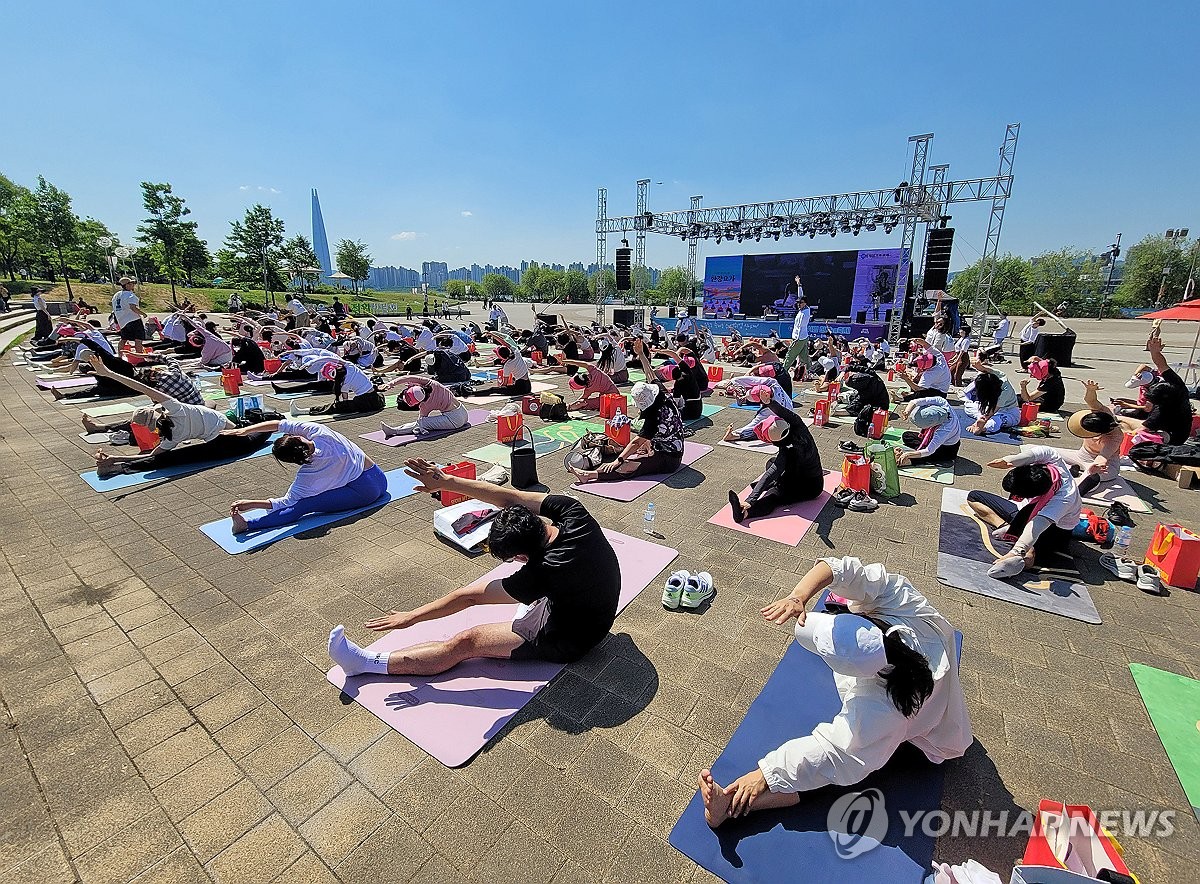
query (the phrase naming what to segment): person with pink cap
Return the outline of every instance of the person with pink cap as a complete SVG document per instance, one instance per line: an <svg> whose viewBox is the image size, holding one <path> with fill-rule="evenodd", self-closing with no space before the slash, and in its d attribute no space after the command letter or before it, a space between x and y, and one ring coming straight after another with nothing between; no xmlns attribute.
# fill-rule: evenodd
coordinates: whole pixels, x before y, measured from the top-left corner
<svg viewBox="0 0 1200 884"><path fill-rule="evenodd" d="M430 432L455 430L466 426L469 420L467 410L450 389L435 380L424 376L408 375L391 382L387 389L401 387L397 407L415 408L419 410L418 420L395 427L381 422L381 430L387 438L398 435L423 435Z"/></svg>
<svg viewBox="0 0 1200 884"><path fill-rule="evenodd" d="M782 626L794 618L796 642L828 664L843 706L831 722L819 724L810 735L797 735L763 757L756 768L724 787L716 782L708 768L699 772L698 783L708 824L715 829L727 821L757 811L799 804L801 793L830 785L851 786L885 765L902 742L912 743L934 764L963 756L974 740L960 679L954 628L903 575L889 573L882 564L863 564L858 558L821 558L788 595L761 610L765 620ZM826 588L846 601L839 613L805 611L808 603ZM797 702L803 702L805 685L797 685Z"/></svg>
<svg viewBox="0 0 1200 884"><path fill-rule="evenodd" d="M772 415L772 410L764 404L764 397L790 410L794 409L793 399L786 394L775 378L747 375L734 378L727 378L717 383L713 388L714 392L735 398L739 404L754 404L760 407L748 425L736 430L732 425L728 426L723 441L751 441L756 438L755 431L758 425Z"/></svg>

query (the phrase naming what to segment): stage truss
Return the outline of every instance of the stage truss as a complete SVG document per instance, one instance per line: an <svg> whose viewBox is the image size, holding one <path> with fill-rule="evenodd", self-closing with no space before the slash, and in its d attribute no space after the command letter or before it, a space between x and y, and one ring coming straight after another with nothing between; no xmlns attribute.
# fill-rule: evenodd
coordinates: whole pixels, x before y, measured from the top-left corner
<svg viewBox="0 0 1200 884"><path fill-rule="evenodd" d="M696 246L700 239L761 241L765 237L778 241L781 237L850 234L882 228L886 234L900 228L902 245L913 262L917 226L925 224L925 238L932 227L946 222L948 206L958 203L986 201L992 203L980 277L973 301L973 332L981 337L989 308L1005 207L1012 190L1013 168L1020 124L1008 124L1001 148L998 173L991 177L947 181L948 164L929 166L930 180L925 180L933 133L909 137L913 156L909 178L897 186L873 190L718 207L701 207L701 196L692 197L688 210L652 213L645 208L649 179L637 181L637 215L607 217L607 189L598 189L596 228L598 265L603 269L608 234L634 232L636 242L635 267L644 267L646 234L676 236L689 244L688 271L694 288L696 280ZM900 336L907 277L899 274L888 335L893 342ZM602 321L606 293L601 272L596 289L597 316ZM640 283L635 295L640 303Z"/></svg>

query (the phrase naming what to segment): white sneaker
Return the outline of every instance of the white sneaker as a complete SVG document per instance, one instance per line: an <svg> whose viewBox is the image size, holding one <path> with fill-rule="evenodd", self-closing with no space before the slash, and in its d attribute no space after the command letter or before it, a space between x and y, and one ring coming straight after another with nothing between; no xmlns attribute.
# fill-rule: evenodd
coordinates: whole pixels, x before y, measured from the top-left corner
<svg viewBox="0 0 1200 884"><path fill-rule="evenodd" d="M663 606L673 610L679 608L684 590L691 578L690 572L684 570L673 572L666 582L662 598Z"/></svg>
<svg viewBox="0 0 1200 884"><path fill-rule="evenodd" d="M309 413L307 408L300 407L296 404L296 400L292 400L289 409L289 414L293 417L305 416Z"/></svg>
<svg viewBox="0 0 1200 884"><path fill-rule="evenodd" d="M1137 586L1141 590L1150 594L1161 596L1166 595L1166 591L1162 583L1161 577L1157 569L1151 565L1144 564L1138 567Z"/></svg>
<svg viewBox="0 0 1200 884"><path fill-rule="evenodd" d="M716 593L711 576L708 572L700 572L689 577L682 593L681 604L684 608L695 609L700 607Z"/></svg>
<svg viewBox="0 0 1200 884"><path fill-rule="evenodd" d="M1026 564L1022 556L1011 555L1000 559L988 569L988 576L997 579L1003 579L1016 576L1025 570Z"/></svg>
<svg viewBox="0 0 1200 884"><path fill-rule="evenodd" d="M509 471L501 465L495 465L478 477L479 480L499 486L506 484L509 480Z"/></svg>
<svg viewBox="0 0 1200 884"><path fill-rule="evenodd" d="M1109 552L1100 556L1099 564L1119 579L1129 582L1135 582L1138 577L1138 564L1127 558L1118 557Z"/></svg>

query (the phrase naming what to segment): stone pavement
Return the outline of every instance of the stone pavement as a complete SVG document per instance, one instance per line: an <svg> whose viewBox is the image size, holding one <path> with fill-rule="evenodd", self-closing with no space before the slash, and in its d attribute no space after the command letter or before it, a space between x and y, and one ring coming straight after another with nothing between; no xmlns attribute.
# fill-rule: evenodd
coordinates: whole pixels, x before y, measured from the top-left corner
<svg viewBox="0 0 1200 884"><path fill-rule="evenodd" d="M1107 577L1090 551L1082 565L1104 625L1092 626L943 587L934 578L940 485L905 480L905 496L869 515L828 508L798 549L712 527L704 521L761 466L760 456L719 447L655 496L658 529L681 554L675 566L712 572L720 593L703 615L665 611L653 584L620 616L609 639L552 683L469 766L448 771L355 704L343 705L324 677L328 629L343 621L356 641L370 640L360 623L384 610L412 608L489 569L488 559L467 559L431 538L432 500L416 495L315 536L287 539L257 553L228 557L196 529L225 514L231 498L265 496L286 486L291 476L267 457L117 494L95 495L77 477L91 462L74 407L52 404L7 357L0 362L0 512L4 513L0 592L0 881L269 882L715 880L668 846L665 839L693 793L696 773L715 758L781 657L791 632L762 623L760 607L787 592L816 556L850 553L906 573L964 633L963 679L978 740L965 759L948 763L944 809L1030 809L1044 796L1106 808L1175 809L1176 833L1167 839L1124 839L1128 861L1144 882L1185 881L1200 862L1200 829L1136 692L1126 664L1137 661L1197 678L1200 605L1194 592L1154 598ZM1158 515L1196 524L1196 497L1164 479L1137 477L1151 491L1157 514L1140 518L1133 545L1144 549ZM938 859L957 862L973 856L1005 876L1024 839L960 840L946 835L938 843ZM966 441L958 488L996 487L1000 473L980 468L1004 447ZM646 499L625 504L584 496L604 525L637 535ZM452 437L437 449L449 458L493 438L490 424ZM847 429L816 430L827 467L836 468ZM551 454L537 462L540 476L556 492L569 486L559 459ZM363 443L385 470L400 465L405 451ZM723 412L695 438L713 444L729 418ZM370 417L337 424L351 437L378 424Z"/></svg>

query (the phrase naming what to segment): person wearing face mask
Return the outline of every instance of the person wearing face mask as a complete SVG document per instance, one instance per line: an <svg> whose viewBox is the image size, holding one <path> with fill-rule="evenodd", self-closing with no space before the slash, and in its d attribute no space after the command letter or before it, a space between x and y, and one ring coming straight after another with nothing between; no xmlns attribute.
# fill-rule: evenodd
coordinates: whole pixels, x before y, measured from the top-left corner
<svg viewBox="0 0 1200 884"><path fill-rule="evenodd" d="M803 793L831 785L852 786L883 767L902 743L911 743L935 764L964 755L974 739L960 679L954 628L903 575L889 573L882 564L865 564L850 556L818 560L788 596L762 609L765 620L782 625L794 619L796 643L819 656L830 668L843 705L832 721L817 725L810 735L797 735L763 757L756 768L726 786L717 783L708 769L700 771L698 785L709 825L713 828L753 812L796 805ZM845 601L842 613L805 612L809 602L827 588ZM804 685L798 685L797 702L803 702Z"/></svg>

